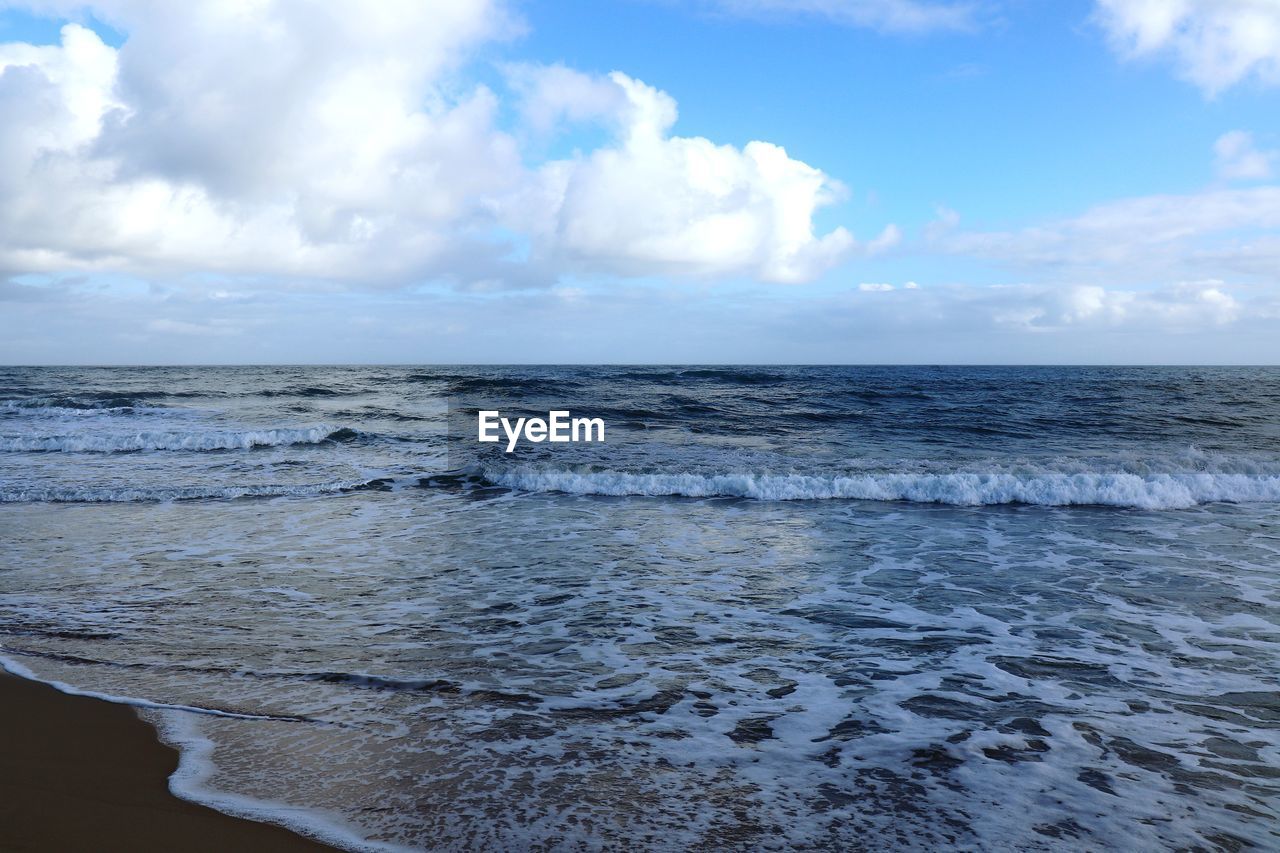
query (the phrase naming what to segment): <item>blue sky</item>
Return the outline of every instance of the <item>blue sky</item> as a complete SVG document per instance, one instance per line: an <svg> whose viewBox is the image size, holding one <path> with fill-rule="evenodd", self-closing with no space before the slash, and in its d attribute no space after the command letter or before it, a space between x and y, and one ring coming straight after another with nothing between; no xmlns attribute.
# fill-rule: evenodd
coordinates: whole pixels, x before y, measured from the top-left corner
<svg viewBox="0 0 1280 853"><path fill-rule="evenodd" d="M1277 362L1280 348L1280 0L791 0L385 3L382 15L361 14L359 4L256 0L232 15L225 4L35 2L0 10L0 221L0 361L20 363L319 362Z"/></svg>

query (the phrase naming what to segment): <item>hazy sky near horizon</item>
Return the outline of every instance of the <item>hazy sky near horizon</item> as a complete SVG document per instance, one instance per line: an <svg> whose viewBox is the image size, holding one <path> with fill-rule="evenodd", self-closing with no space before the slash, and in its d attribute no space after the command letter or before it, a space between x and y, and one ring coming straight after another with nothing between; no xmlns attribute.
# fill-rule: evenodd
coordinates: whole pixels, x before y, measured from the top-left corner
<svg viewBox="0 0 1280 853"><path fill-rule="evenodd" d="M540 362L1056 362L1061 363L1280 362L1280 0L387 0L375 4L318 0L99 0L0 0L0 363Z"/></svg>

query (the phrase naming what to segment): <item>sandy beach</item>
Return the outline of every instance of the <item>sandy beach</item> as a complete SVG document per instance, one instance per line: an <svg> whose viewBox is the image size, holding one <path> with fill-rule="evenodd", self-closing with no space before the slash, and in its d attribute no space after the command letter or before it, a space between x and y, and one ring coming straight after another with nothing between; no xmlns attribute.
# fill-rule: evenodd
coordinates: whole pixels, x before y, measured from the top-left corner
<svg viewBox="0 0 1280 853"><path fill-rule="evenodd" d="M168 791L167 780L178 764L178 752L159 741L154 730L129 707L62 693L46 685L0 673L0 849L8 851L95 850L164 851L315 851L332 849L279 827L238 819L179 799Z"/></svg>

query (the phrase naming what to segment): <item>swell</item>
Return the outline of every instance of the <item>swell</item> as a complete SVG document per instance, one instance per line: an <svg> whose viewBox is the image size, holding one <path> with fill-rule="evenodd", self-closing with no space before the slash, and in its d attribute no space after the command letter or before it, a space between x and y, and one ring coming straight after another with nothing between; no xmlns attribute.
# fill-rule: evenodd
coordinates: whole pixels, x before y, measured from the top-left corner
<svg viewBox="0 0 1280 853"><path fill-rule="evenodd" d="M26 415L55 414L134 413L161 411L165 407L152 403L148 404L140 397L124 395L91 397L47 396L0 400L0 412L19 413Z"/></svg>
<svg viewBox="0 0 1280 853"><path fill-rule="evenodd" d="M464 396L469 395L483 395L516 394L520 395L557 394L581 387L582 383L576 380L560 377L451 377L447 378L447 392L452 395Z"/></svg>
<svg viewBox="0 0 1280 853"><path fill-rule="evenodd" d="M324 424L311 427L234 431L142 431L126 434L104 435L40 435L0 437L0 452L50 453L55 452L99 453L121 453L145 451L210 451L245 450L260 447L315 444L353 440L360 434L348 428L335 428Z"/></svg>
<svg viewBox="0 0 1280 853"><path fill-rule="evenodd" d="M735 385L770 385L788 382L788 377L780 373L742 368L706 368L690 367L692 368L656 369L630 369L617 374L618 379L657 384L697 381Z"/></svg>
<svg viewBox="0 0 1280 853"><path fill-rule="evenodd" d="M230 500L247 498L300 497L317 497L386 488L390 482L384 479L372 479L361 481L338 481L326 483L293 485L207 486L109 489L81 488L60 488L0 489L0 503L155 503L200 500Z"/></svg>
<svg viewBox="0 0 1280 853"><path fill-rule="evenodd" d="M1020 504L1046 506L1106 506L1153 510L1187 508L1207 503L1280 502L1280 475L1181 470L1162 473L1136 473L1124 471L1084 471L1064 472L1041 468L962 470L947 472L869 472L834 475L754 472L709 473L633 473L609 470L575 470L517 466L483 469L478 473L485 483L521 491L610 496L678 496L696 498L730 497L767 501L836 500L896 501L967 506Z"/></svg>
<svg viewBox="0 0 1280 853"><path fill-rule="evenodd" d="M61 401L56 404L72 408L98 408L125 405L136 405L150 401L166 399L184 399L226 395L222 392L183 391L151 389L135 390L91 390L71 389L55 391L48 387L24 389L13 388L1 389L4 393L28 394L32 396L12 397L4 400L3 404L10 404L16 407L36 407L48 405L50 401Z"/></svg>

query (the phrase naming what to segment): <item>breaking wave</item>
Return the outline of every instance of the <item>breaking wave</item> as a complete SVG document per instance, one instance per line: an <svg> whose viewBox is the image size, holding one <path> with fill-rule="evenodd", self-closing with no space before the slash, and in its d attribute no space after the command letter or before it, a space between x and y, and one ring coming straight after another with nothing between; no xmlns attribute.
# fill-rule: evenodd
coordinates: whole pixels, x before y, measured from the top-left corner
<svg viewBox="0 0 1280 853"><path fill-rule="evenodd" d="M831 500L899 501L967 506L1018 504L1049 506L1096 505L1154 510L1187 508L1206 503L1280 502L1280 475L1192 471L1141 474L1122 471L1062 472L1044 468L933 473L911 472L873 472L834 476L794 474L744 473L707 474L689 473L631 473L606 470L582 471L520 467L483 470L482 477L491 484L522 491L611 496L680 496L698 498L731 497L770 501Z"/></svg>
<svg viewBox="0 0 1280 853"><path fill-rule="evenodd" d="M317 444L327 441L350 441L359 434L348 428L336 428L326 425L302 428L237 431L204 431L188 432L166 431L142 431L128 434L96 435L0 436L0 452L54 452L113 453L147 451L204 451L237 450L271 446Z"/></svg>

